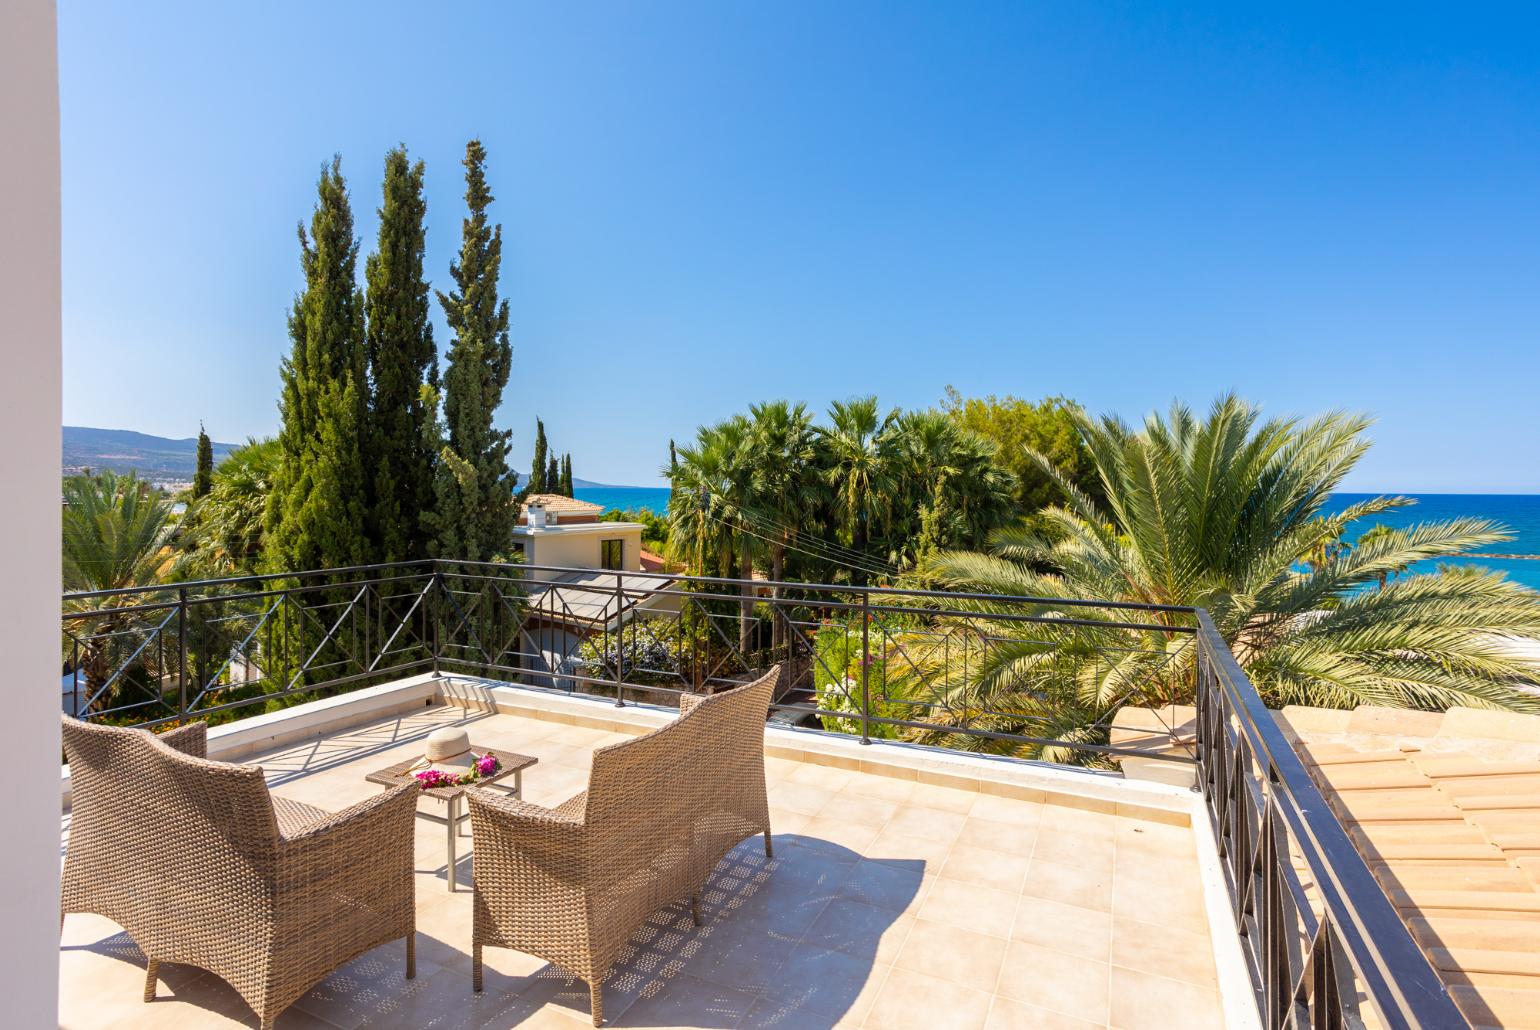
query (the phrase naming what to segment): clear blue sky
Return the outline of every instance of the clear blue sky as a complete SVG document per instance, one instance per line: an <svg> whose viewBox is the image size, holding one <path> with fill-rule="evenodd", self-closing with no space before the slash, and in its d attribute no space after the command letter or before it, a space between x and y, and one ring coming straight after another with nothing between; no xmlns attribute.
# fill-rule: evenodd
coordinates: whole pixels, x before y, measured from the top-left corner
<svg viewBox="0 0 1540 1030"><path fill-rule="evenodd" d="M1521 8L1228 4L1176 14L1165 4L618 3L614 4L108 4L61 0L66 422L185 437L203 420L217 440L273 432L286 311L299 284L295 223L310 212L320 163L340 152L367 251L374 232L381 156L398 141L427 162L430 275L442 287L461 226L461 155L468 136L484 139L503 230L516 366L498 419L514 429L517 464L526 464L537 412L581 478L650 485L673 438L758 400L784 395L824 409L829 399L873 391L896 406L933 405L949 382L965 393L1069 394L1093 410L1136 418L1179 397L1201 407L1230 387L1282 414L1345 407L1377 415L1377 445L1350 486L1364 490L1540 492L1540 46L1540 25Z"/></svg>

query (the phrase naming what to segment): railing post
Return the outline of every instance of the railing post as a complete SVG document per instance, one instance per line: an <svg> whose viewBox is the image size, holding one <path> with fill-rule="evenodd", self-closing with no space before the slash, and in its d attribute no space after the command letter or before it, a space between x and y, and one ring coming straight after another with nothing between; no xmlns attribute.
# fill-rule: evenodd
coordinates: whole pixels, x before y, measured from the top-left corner
<svg viewBox="0 0 1540 1030"><path fill-rule="evenodd" d="M178 617L179 691L178 724L185 724L187 713L187 589L181 586L178 590Z"/></svg>
<svg viewBox="0 0 1540 1030"><path fill-rule="evenodd" d="M432 604L428 607L433 623L432 629L433 643L433 674L436 679L441 676L440 664L442 647L441 640L441 600L444 589L443 573L436 562L432 582Z"/></svg>
<svg viewBox="0 0 1540 1030"><path fill-rule="evenodd" d="M623 665L624 627L622 619L623 603L623 572L617 571L616 578L615 597L615 673L616 707L624 707L624 684Z"/></svg>
<svg viewBox="0 0 1540 1030"><path fill-rule="evenodd" d="M871 658L869 643L870 611L870 588L864 588L862 592L861 617L862 629L862 654L860 678L861 696L861 745L870 744L869 729L870 710L869 677Z"/></svg>

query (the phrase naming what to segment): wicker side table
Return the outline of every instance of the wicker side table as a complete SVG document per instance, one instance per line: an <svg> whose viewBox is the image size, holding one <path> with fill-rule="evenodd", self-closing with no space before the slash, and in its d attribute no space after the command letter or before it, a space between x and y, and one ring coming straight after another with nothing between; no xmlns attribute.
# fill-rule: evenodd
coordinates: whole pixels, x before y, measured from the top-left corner
<svg viewBox="0 0 1540 1030"><path fill-rule="evenodd" d="M443 821L447 828L447 877L448 891L456 891L456 838L468 815L464 809L464 786L421 788L421 794L446 803L448 813L443 817L421 812L417 813L434 821ZM522 799L522 772L539 761L536 757L495 749L483 749L472 746L473 752L479 755L492 754L498 759L500 766L498 773L479 779L476 786L487 786L498 783L509 776L513 776L512 797ZM368 774L365 781L390 789L406 782L416 782L410 768L418 761L414 759L392 765Z"/></svg>

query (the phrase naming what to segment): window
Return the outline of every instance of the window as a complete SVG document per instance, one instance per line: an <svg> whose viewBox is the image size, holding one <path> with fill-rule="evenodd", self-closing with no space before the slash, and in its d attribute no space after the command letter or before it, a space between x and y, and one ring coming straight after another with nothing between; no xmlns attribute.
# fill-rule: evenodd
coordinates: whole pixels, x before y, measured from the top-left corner
<svg viewBox="0 0 1540 1030"><path fill-rule="evenodd" d="M607 539L600 542L601 552L601 568L609 570L621 570L623 566L623 555L624 551L622 539Z"/></svg>

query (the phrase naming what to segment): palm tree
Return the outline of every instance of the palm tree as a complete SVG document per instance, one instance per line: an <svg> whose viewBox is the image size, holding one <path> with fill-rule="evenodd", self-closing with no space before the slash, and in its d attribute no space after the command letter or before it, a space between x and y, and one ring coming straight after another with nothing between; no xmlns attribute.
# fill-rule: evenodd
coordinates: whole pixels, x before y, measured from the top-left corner
<svg viewBox="0 0 1540 1030"><path fill-rule="evenodd" d="M189 513L187 538L192 549L184 565L195 576L212 576L254 571L261 554L267 499L282 455L277 440L252 438L225 458L214 471L209 491Z"/></svg>
<svg viewBox="0 0 1540 1030"><path fill-rule="evenodd" d="M825 453L825 479L834 492L834 510L850 548L865 554L872 535L891 514L895 471L895 440L893 430L898 417L897 410L883 414L874 395L831 404L829 415L830 425L819 429L820 440ZM867 573L854 568L852 573L864 583Z"/></svg>
<svg viewBox="0 0 1540 1030"><path fill-rule="evenodd" d="M905 510L894 518L893 545L901 562L913 563L938 550L982 545L990 531L1006 524L1012 509L1016 478L997 461L997 445L960 425L951 417L940 411L915 411L900 416L895 425L895 437L901 475L900 501Z"/></svg>
<svg viewBox="0 0 1540 1030"><path fill-rule="evenodd" d="M1538 665L1501 647L1502 635L1540 636L1540 596L1492 573L1441 569L1384 583L1380 576L1424 560L1453 557L1510 537L1500 525L1474 517L1432 522L1358 541L1351 550L1335 546L1355 521L1412 503L1407 498L1381 497L1357 503L1332 516L1323 505L1368 448L1365 418L1336 413L1311 420L1263 419L1255 408L1227 395L1201 421L1179 404L1164 418L1152 414L1137 433L1116 419L1078 419L1108 498L1103 508L1042 457L1036 461L1071 500L1040 512L1041 532L1024 527L995 534L988 552L944 552L927 571L949 587L1050 599L1089 598L1204 607L1268 703L1347 707L1364 704L1437 710L1456 705L1540 712L1540 698L1511 686L1540 676ZM1070 733L1062 739L1103 740L1110 715L1124 702L1191 700L1192 645L1189 634L1091 628L1045 640L1041 631L994 647L970 685L991 711ZM1109 613L1077 609L1077 615L1108 620Z"/></svg>
<svg viewBox="0 0 1540 1030"><path fill-rule="evenodd" d="M824 485L817 465L818 437L806 405L782 400L750 406L751 432L748 457L752 486L750 519L768 541L770 579L777 585L784 579L786 548L796 545L810 512L817 508ZM777 647L785 640L782 620L777 617L772 622L772 645ZM772 598L780 597L780 586L772 586Z"/></svg>
<svg viewBox="0 0 1540 1030"><path fill-rule="evenodd" d="M176 527L171 500L133 474L121 475L106 471L93 475L71 476L63 481L62 580L66 592L97 592L154 584L169 563L168 547ZM65 613L93 612L86 618L70 620L70 639L65 640L65 656L84 674L87 698L93 697L111 682L115 685L91 706L97 709L112 708L125 685L118 668L144 642L139 631L150 632L144 615L136 610L144 600L135 595L92 598L64 602Z"/></svg>

